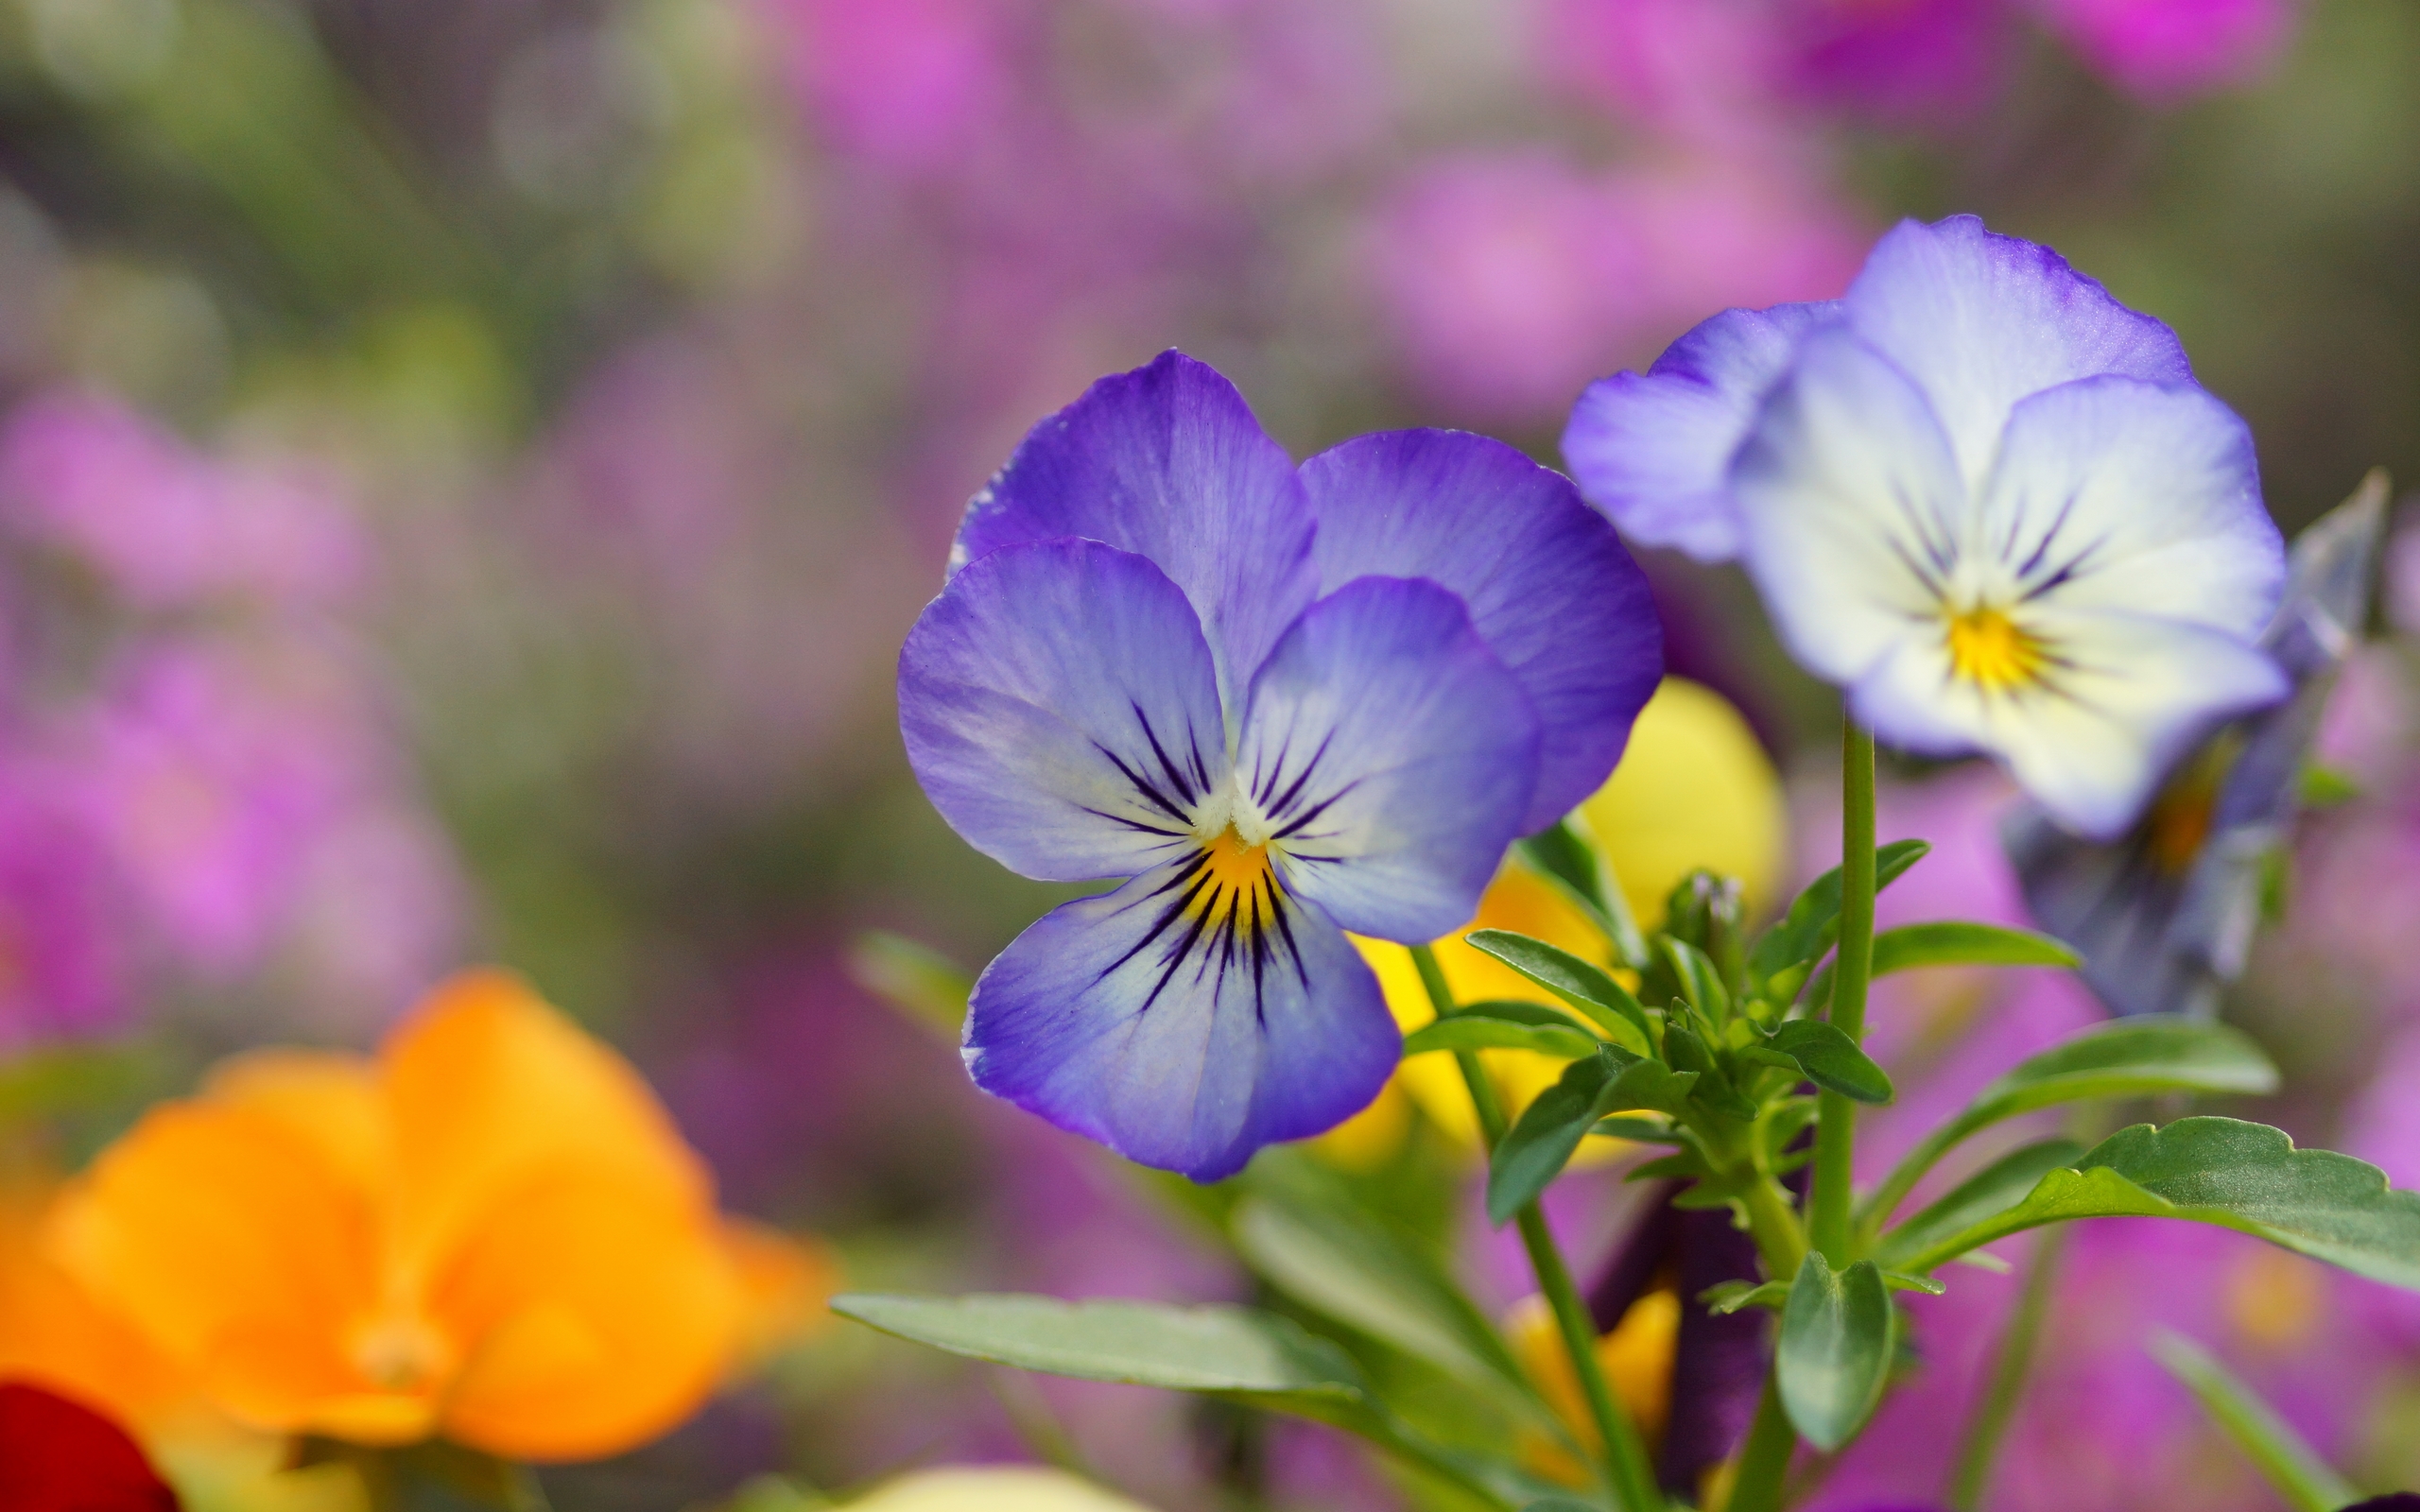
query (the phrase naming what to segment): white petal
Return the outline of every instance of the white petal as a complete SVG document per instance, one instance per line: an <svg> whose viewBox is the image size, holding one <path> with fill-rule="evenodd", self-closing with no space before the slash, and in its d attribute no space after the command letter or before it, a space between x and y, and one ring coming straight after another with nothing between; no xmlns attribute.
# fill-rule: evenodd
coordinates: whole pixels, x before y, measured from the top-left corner
<svg viewBox="0 0 2420 1512"><path fill-rule="evenodd" d="M1939 623L1942 580L1966 530L1967 502L1942 430L1916 387L1882 355L1843 330L1835 327L1808 335L1790 373L1768 398L1735 464L1733 485L1746 528L1743 558L1787 645L1802 663L1830 680L1847 685L1861 679L1918 627Z"/></svg>
<svg viewBox="0 0 2420 1512"><path fill-rule="evenodd" d="M2201 624L2249 640L2256 638L2276 607L2286 570L2282 539L2261 502L2252 438L2242 421L2219 400L2198 388L2100 376L2051 388L2016 405L1983 496L1978 544L2014 570L2017 592L2076 609L2106 608Z"/></svg>

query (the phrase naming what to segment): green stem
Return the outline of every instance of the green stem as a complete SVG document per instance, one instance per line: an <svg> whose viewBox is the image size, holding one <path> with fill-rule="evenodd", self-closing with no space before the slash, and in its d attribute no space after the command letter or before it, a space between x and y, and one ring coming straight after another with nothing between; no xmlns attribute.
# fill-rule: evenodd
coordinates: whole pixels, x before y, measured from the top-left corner
<svg viewBox="0 0 2420 1512"><path fill-rule="evenodd" d="M1830 1018L1852 1040L1861 1040L1871 960L1876 886L1874 742L1871 735L1847 715L1843 728L1843 799L1841 897ZM1856 1102L1841 1094L1824 1091L1819 1095L1817 1138L1809 1208L1809 1240L1837 1270L1853 1261L1851 1213Z"/></svg>
<svg viewBox="0 0 2420 1512"><path fill-rule="evenodd" d="M1945 1501L1953 1512L1977 1512L1988 1485L1993 1461L2023 1394L2062 1266L2067 1225L2048 1228L2035 1241L2023 1287L1998 1347L1985 1393L1969 1419L1951 1475Z"/></svg>
<svg viewBox="0 0 2420 1512"><path fill-rule="evenodd" d="M1746 1190L1743 1200L1751 1234L1770 1278L1786 1281L1795 1278L1807 1246L1795 1212L1783 1191L1770 1176L1759 1176Z"/></svg>
<svg viewBox="0 0 2420 1512"><path fill-rule="evenodd" d="M1731 1491L1720 1512L1779 1512L1784 1501L1787 1478L1797 1440L1778 1394L1777 1377L1769 1371L1754 1418L1737 1462Z"/></svg>
<svg viewBox="0 0 2420 1512"><path fill-rule="evenodd" d="M1605 1461L1605 1476L1619 1507L1629 1512L1660 1512L1665 1503L1634 1424L1614 1396L1596 1350L1596 1329L1536 1200L1518 1210L1516 1225L1541 1289L1547 1301L1598 1431ZM1476 1052L1460 1052L1456 1057L1471 1097L1490 1154L1507 1127L1506 1117ZM1440 1018L1453 1012L1456 1001L1428 945L1411 947L1413 959Z"/></svg>

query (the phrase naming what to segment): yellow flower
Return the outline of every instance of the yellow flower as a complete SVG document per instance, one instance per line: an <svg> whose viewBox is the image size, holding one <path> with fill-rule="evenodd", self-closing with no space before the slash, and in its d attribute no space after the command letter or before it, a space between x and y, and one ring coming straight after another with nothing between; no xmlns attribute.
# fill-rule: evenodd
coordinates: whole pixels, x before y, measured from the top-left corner
<svg viewBox="0 0 2420 1512"><path fill-rule="evenodd" d="M262 1051L223 1063L196 1099L159 1106L94 1162L51 1216L49 1245L66 1273L188 1379L201 1399L250 1428L390 1446L436 1435L517 1460L607 1456L651 1439L686 1418L764 1336L767 1318L818 1313L827 1276L807 1255L719 1216L708 1175L633 1069L506 974L481 971L446 984L392 1033L376 1059L301 1051Z"/></svg>
<svg viewBox="0 0 2420 1512"><path fill-rule="evenodd" d="M1787 813L1779 777L1742 716L1720 696L1697 683L1668 678L1642 712L1618 769L1579 812L1644 927L1660 921L1666 898L1682 877L1700 867L1740 879L1751 911L1772 901L1784 873ZM1502 997L1545 1002L1547 993L1462 941L1474 928L1505 929L1535 936L1601 965L1612 965L1610 943L1559 891L1516 862L1509 861L1484 896L1473 921L1432 944L1443 973L1460 1004ZM1466 1144L1477 1143L1477 1120L1454 1057L1439 1054L1408 1058L1373 1107L1320 1139L1320 1148L1332 1160L1354 1168L1374 1164L1401 1139L1406 1098L1448 1134ZM1435 1015L1408 949L1400 945L1357 937L1355 943L1376 972L1397 1024L1408 1032L1432 1021ZM1511 1117L1558 1078L1564 1063L1529 1051L1487 1051L1480 1056ZM1584 1143L1582 1160L1608 1158L1621 1148L1610 1140Z"/></svg>
<svg viewBox="0 0 2420 1512"><path fill-rule="evenodd" d="M1615 1329L1597 1339L1595 1353L1616 1400L1646 1439L1652 1441L1662 1435L1669 1411L1670 1383L1680 1318L1679 1297L1668 1288L1648 1292L1630 1307ZM1508 1342L1552 1408L1592 1455L1599 1450L1599 1435L1582 1386L1545 1297L1533 1295L1517 1303L1504 1320ZM1543 1435L1525 1437L1522 1456L1539 1472L1569 1484L1583 1484L1587 1471Z"/></svg>

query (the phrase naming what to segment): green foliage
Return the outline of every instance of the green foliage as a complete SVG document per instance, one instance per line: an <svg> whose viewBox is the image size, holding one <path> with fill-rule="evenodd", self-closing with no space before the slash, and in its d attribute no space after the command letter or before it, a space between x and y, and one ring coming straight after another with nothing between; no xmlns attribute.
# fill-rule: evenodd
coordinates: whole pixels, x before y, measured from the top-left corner
<svg viewBox="0 0 2420 1512"><path fill-rule="evenodd" d="M1818 1086L1867 1104L1886 1104L1893 1100L1895 1091L1888 1075L1846 1034L1826 1021L1796 1020L1781 1023L1767 1037L1767 1046L1787 1058Z"/></svg>
<svg viewBox="0 0 2420 1512"><path fill-rule="evenodd" d="M2083 1147L2072 1140L2058 1138L2022 1145L1997 1159L1885 1235L1875 1254L1883 1264L1895 1263L2014 1206L2025 1198L2051 1170L2072 1166L2084 1153Z"/></svg>
<svg viewBox="0 0 2420 1512"><path fill-rule="evenodd" d="M1487 1204L1492 1221L1501 1226L1539 1194L1565 1166L1581 1142L1607 1113L1642 1108L1679 1114L1697 1078L1686 1073L1676 1074L1660 1063L1630 1057L1612 1047L1602 1047L1593 1057L1572 1062L1556 1084L1536 1097L1495 1149L1490 1163Z"/></svg>
<svg viewBox="0 0 2420 1512"><path fill-rule="evenodd" d="M1651 1020L1634 996L1599 967L1546 942L1503 930L1480 930L1467 936L1467 942L1550 992L1586 1016L1615 1043L1642 1057L1653 1055Z"/></svg>
<svg viewBox="0 0 2420 1512"><path fill-rule="evenodd" d="M1870 1261L1859 1261L1836 1273L1820 1253L1810 1251L1803 1262L1784 1305L1776 1362L1780 1396L1791 1423L1807 1442L1827 1452L1845 1446L1878 1404L1891 1370L1894 1350L1894 1310L1880 1270Z"/></svg>
<svg viewBox="0 0 2420 1512"><path fill-rule="evenodd" d="M2190 1390L2216 1422L2297 1512L2339 1512L2358 1500L2358 1494L2257 1394L2191 1340L2164 1328L2153 1334L2149 1348L2161 1366Z"/></svg>
<svg viewBox="0 0 2420 1512"><path fill-rule="evenodd" d="M1815 961L1830 949L1837 936L1841 896L1841 878L1838 867L1823 874L1799 894L1782 919L1765 931L1749 953L1748 967L1757 980L1766 980L1789 968ZM1931 850L1927 842L1907 839L1876 848L1876 891L1897 879Z"/></svg>
<svg viewBox="0 0 2420 1512"><path fill-rule="evenodd" d="M2420 1194L2391 1191L2382 1171L2333 1151L2297 1150L2285 1132L2260 1125L2218 1117L2193 1117L2158 1128L2144 1125L2121 1130L2086 1154L2074 1167L2050 1170L2022 1202L1935 1242L1908 1259L1906 1268L1922 1274L1977 1246L2041 1224L2094 1216L2162 1216L2208 1223L2247 1232L2370 1279L2420 1291Z"/></svg>
<svg viewBox="0 0 2420 1512"><path fill-rule="evenodd" d="M1913 924L1878 932L1874 940L1872 971L1876 976L1920 967L1945 965L2035 966L2075 969L2083 958L2067 944L2047 934L1970 921L1945 920Z"/></svg>
<svg viewBox="0 0 2420 1512"><path fill-rule="evenodd" d="M1570 1060L1593 1054L1601 1042L1566 1020L1560 1023L1530 1023L1487 1014L1459 1012L1418 1029L1406 1037L1402 1053L1406 1057L1441 1051L1456 1052L1493 1049L1525 1050Z"/></svg>
<svg viewBox="0 0 2420 1512"><path fill-rule="evenodd" d="M852 979L919 1022L944 1034L953 1044L960 1038L974 984L972 976L937 952L907 937L882 931L869 931L857 936L847 961Z"/></svg>

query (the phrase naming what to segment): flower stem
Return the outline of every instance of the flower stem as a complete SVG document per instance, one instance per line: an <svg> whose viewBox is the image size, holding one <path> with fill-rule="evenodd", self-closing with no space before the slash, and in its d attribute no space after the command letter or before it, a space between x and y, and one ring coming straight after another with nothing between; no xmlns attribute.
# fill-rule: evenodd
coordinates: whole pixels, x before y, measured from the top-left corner
<svg viewBox="0 0 2420 1512"><path fill-rule="evenodd" d="M1975 1512L1981 1503L1996 1454L2022 1396L2062 1265L2068 1226L2057 1225L2045 1228L2033 1244L2022 1290L1998 1345L1986 1390L1968 1421L1951 1476L1945 1500L1952 1512Z"/></svg>
<svg viewBox="0 0 2420 1512"><path fill-rule="evenodd" d="M1536 1199L1517 1211L1516 1225L1541 1289L1547 1301L1598 1432L1604 1456L1606 1479L1619 1507L1628 1512L1658 1512L1666 1504L1634 1426L1614 1396L1597 1351L1594 1324ZM1504 1112L1476 1052L1459 1052L1456 1057L1471 1096L1488 1152L1492 1153L1508 1126ZM1413 958L1437 1013L1443 1017L1454 1009L1455 999L1429 946L1411 946Z"/></svg>
<svg viewBox="0 0 2420 1512"><path fill-rule="evenodd" d="M1777 1512L1783 1503L1787 1478L1797 1438L1779 1398L1776 1376L1769 1370L1754 1421L1740 1450L1729 1496L1720 1512Z"/></svg>
<svg viewBox="0 0 2420 1512"><path fill-rule="evenodd" d="M1874 738L1850 716L1844 717L1841 896L1830 1021L1853 1040L1861 1040L1871 962L1876 885L1876 823ZM1808 1211L1810 1242L1836 1270L1851 1263L1851 1200L1856 1102L1841 1094L1825 1091L1819 1095L1817 1139Z"/></svg>

